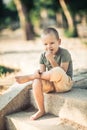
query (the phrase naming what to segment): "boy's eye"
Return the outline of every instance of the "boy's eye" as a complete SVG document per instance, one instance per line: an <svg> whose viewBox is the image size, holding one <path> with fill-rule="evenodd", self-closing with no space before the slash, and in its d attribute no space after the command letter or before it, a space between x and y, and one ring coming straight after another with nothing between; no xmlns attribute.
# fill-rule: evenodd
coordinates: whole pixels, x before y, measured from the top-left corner
<svg viewBox="0 0 87 130"><path fill-rule="evenodd" d="M54 44L54 42L51 42L51 44Z"/></svg>
<svg viewBox="0 0 87 130"><path fill-rule="evenodd" d="M51 44L44 43L45 46L54 44L54 42L49 43Z"/></svg>
<svg viewBox="0 0 87 130"><path fill-rule="evenodd" d="M48 43L44 43L45 47L47 44Z"/></svg>

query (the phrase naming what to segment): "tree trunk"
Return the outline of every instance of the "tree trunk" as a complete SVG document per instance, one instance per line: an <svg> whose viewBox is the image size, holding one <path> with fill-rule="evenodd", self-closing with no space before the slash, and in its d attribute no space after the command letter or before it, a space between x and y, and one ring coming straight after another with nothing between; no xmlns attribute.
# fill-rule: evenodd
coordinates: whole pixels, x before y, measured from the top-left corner
<svg viewBox="0 0 87 130"><path fill-rule="evenodd" d="M69 32L72 32L73 34L74 30L74 25L73 20L70 13L64 0L59 0L59 2L62 8L68 23Z"/></svg>
<svg viewBox="0 0 87 130"><path fill-rule="evenodd" d="M16 6L18 12L20 23L21 29L22 27L24 39L28 40L32 40L34 38L34 34L33 31L34 33L33 28L31 24L32 23L29 23L26 19L26 13L24 5L22 4L20 0L14 0L14 2Z"/></svg>

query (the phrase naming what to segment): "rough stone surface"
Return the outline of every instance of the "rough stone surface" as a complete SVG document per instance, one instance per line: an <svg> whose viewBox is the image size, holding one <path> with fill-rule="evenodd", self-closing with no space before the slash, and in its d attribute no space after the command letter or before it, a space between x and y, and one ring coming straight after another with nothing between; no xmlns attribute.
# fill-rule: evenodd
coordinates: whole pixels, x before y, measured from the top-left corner
<svg viewBox="0 0 87 130"><path fill-rule="evenodd" d="M44 94L45 108L47 113L49 113L53 114L57 116L60 116L60 118L70 120L77 123L82 125L86 127L87 127L87 81L86 76L87 78L87 74L86 72L82 73L84 72L80 73L78 74L80 75L75 75L74 78L74 85L72 90L68 92L64 93L54 93ZM32 90L30 90L31 86L31 82L28 83L24 84L20 84L20 85L16 83L11 87L1 96L0 97L0 130L1 130L6 127L5 124L5 115L7 115L15 112L18 111L23 108L23 109L28 106L29 108L31 103L35 108L37 108L34 98L32 94ZM28 92L29 89L29 94Z"/></svg>
<svg viewBox="0 0 87 130"><path fill-rule="evenodd" d="M75 87L83 89L87 89L87 70L86 70L84 71L83 71L73 77L74 83L73 87Z"/></svg>
<svg viewBox="0 0 87 130"><path fill-rule="evenodd" d="M29 99L28 90L31 86L30 87L30 83L28 83L20 85L16 83L14 85L9 88L6 92L7 93L5 93L1 96L0 97L0 130L1 130L5 129L5 115L18 111L22 108L27 107L25 106L29 105Z"/></svg>
<svg viewBox="0 0 87 130"><path fill-rule="evenodd" d="M87 127L87 90L83 89L74 88L70 91L65 93L54 93L44 94L44 96L45 100L44 100L46 112L48 112L57 116L60 116L62 118L68 119L78 123L82 125ZM32 104L36 107L37 107L34 100L32 95L32 91L29 91L30 98L31 104Z"/></svg>
<svg viewBox="0 0 87 130"><path fill-rule="evenodd" d="M20 113L7 116L7 126L8 130L76 130L76 129L68 125L62 125L62 123L59 118L55 116L50 114L46 114L46 115L42 117L37 120L33 121L30 121L30 115L31 115L35 112L20 112Z"/></svg>

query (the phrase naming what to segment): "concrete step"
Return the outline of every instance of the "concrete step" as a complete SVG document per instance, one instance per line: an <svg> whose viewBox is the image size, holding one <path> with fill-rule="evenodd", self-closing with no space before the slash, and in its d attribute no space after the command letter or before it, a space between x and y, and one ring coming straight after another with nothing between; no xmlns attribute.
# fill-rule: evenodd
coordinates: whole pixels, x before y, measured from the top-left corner
<svg viewBox="0 0 87 130"><path fill-rule="evenodd" d="M30 120L30 116L36 112L34 111L30 112L22 112L10 115L6 117L7 130L76 130L76 129L69 125L66 125L62 124L61 120L57 117L51 114L47 114L37 120L33 121Z"/></svg>
<svg viewBox="0 0 87 130"><path fill-rule="evenodd" d="M74 88L70 91L65 93L54 93L44 94L44 101L46 112L54 115L64 119L70 120L79 124L83 125L83 126L87 127L87 89L84 89ZM1 96L0 97L0 130L6 129L5 128L5 115L7 115L18 111L22 108L29 107L31 103L36 109L37 107L35 103L35 100L34 100L31 88L31 82L28 82L30 83L20 84L20 85L16 83L8 89L8 91Z"/></svg>
<svg viewBox="0 0 87 130"><path fill-rule="evenodd" d="M87 70L82 71L84 72L79 72L77 76L76 74L73 78L74 83L73 87L77 88L86 89L87 89Z"/></svg>
<svg viewBox="0 0 87 130"><path fill-rule="evenodd" d="M28 91L31 87L31 83L20 84L16 83L12 85L4 94L0 96L0 130L4 130L5 128L5 115L7 115L11 113L19 111L21 108L25 108L25 107L29 106L29 100L26 100L30 98L29 97Z"/></svg>
<svg viewBox="0 0 87 130"><path fill-rule="evenodd" d="M60 117L61 118L73 121L74 122L75 122L84 126L87 127L87 89L84 89L74 88L70 91L65 93L54 93L44 94L44 101L46 112L49 113L53 114ZM33 98L32 90L29 90L29 94L30 102L36 109L37 107L35 103L34 96Z"/></svg>

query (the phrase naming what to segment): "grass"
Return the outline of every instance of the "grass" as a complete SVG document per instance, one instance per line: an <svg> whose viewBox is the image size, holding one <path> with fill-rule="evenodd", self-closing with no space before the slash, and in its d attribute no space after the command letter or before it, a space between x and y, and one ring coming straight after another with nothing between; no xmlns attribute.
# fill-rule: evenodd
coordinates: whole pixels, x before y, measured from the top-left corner
<svg viewBox="0 0 87 130"><path fill-rule="evenodd" d="M19 70L7 67L3 66L0 65L0 76L5 75L9 73L9 74L14 72L18 72Z"/></svg>

